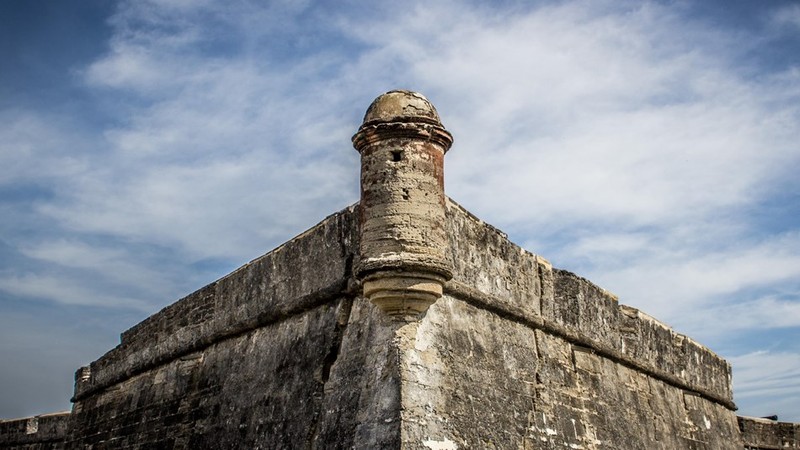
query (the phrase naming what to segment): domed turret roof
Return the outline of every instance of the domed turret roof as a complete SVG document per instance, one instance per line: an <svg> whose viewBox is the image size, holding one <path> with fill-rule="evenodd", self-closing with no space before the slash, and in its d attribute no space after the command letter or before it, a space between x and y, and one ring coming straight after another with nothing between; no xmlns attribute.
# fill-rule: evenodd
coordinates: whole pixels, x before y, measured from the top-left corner
<svg viewBox="0 0 800 450"><path fill-rule="evenodd" d="M412 91L404 90L393 90L381 95L375 99L368 109L364 118L363 125L386 122L418 122L429 123L441 126L440 118L434 106L421 94Z"/></svg>

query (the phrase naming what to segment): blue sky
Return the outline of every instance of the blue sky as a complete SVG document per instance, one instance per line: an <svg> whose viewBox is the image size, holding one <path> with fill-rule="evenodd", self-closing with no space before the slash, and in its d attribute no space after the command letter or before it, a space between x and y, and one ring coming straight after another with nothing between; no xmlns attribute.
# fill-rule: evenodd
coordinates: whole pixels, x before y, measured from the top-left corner
<svg viewBox="0 0 800 450"><path fill-rule="evenodd" d="M531 251L616 293L622 302L641 309L713 349L733 364L735 399L741 415L779 415L782 420L800 421L800 132L800 3L793 1L628 2L624 1L504 2L363 2L150 0L65 2L12 0L0 3L0 362L0 418L69 409L73 372L118 344L118 334L168 304L227 273L357 200L359 160L349 141L372 98L394 87L422 91L436 106L456 142L446 158L446 188L448 195Z"/></svg>

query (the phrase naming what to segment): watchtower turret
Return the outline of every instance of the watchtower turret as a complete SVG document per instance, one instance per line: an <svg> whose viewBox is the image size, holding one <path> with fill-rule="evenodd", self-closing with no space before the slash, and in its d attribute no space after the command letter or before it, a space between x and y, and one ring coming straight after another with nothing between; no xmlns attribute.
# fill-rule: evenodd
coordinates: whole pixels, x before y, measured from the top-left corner
<svg viewBox="0 0 800 450"><path fill-rule="evenodd" d="M443 284L452 277L452 265L446 247L443 159L453 141L452 135L445 130L433 105L422 95L411 91L398 90L388 92L376 98L367 111L363 123L353 138L354 147L361 153L360 260L355 273L362 283L364 295L387 313L393 315L413 315L424 311L442 295Z"/></svg>

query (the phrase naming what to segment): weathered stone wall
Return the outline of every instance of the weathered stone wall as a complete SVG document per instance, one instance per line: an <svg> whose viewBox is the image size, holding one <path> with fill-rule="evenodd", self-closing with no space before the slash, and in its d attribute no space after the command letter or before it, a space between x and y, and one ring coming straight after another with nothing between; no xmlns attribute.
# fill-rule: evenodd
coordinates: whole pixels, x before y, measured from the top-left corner
<svg viewBox="0 0 800 450"><path fill-rule="evenodd" d="M354 442L357 428L372 423L360 416L361 389L378 389L374 383L358 383L368 351L348 351L350 370L347 387L357 392L342 390L331 397L328 385L333 366L339 358L354 298L347 289L357 244L354 207L330 217L302 235L218 281L173 304L123 334L121 344L85 369L77 371L69 448L301 448L331 438L343 443ZM333 420L340 426L331 428L329 421Z"/></svg>
<svg viewBox="0 0 800 450"><path fill-rule="evenodd" d="M116 448L274 448L278 445L300 447L314 438L314 424L322 415L324 389L331 363L335 359L350 304L350 299L339 299L279 321L215 343L206 348L136 375L79 401L74 407L72 447Z"/></svg>
<svg viewBox="0 0 800 450"><path fill-rule="evenodd" d="M712 352L632 308L619 305L613 295L568 272L552 269L547 261L510 243L506 236L448 200L447 223L454 278L445 285L445 295L417 320L390 316L358 294L351 269L358 263L357 206L332 216L299 237L165 309L122 334L122 343L90 366L77 372L74 414L38 418L38 433L30 433L30 419L0 422L1 448L405 448L409 449L530 448L770 449L797 446L797 425L736 418L732 408L728 365Z"/></svg>
<svg viewBox="0 0 800 450"><path fill-rule="evenodd" d="M211 344L262 325L273 322L326 302L346 290L357 238L353 208L331 216L310 230L223 278L170 305L122 334L121 344L90 365L90 374L87 379L85 369L79 370L76 379L75 399L79 400L90 394L136 374L206 347Z"/></svg>
<svg viewBox="0 0 800 450"><path fill-rule="evenodd" d="M0 448L20 450L59 450L64 449L70 415L69 411L12 420L0 420Z"/></svg>
<svg viewBox="0 0 800 450"><path fill-rule="evenodd" d="M800 424L796 423L780 422L763 418L739 417L738 422L744 444L745 450L762 450L795 449L800 448Z"/></svg>
<svg viewBox="0 0 800 450"><path fill-rule="evenodd" d="M445 286L446 296L432 306L421 321L404 325L398 332L402 364L403 441L407 448L584 448L734 449L742 447L731 400L728 364L705 348L631 308L621 307L611 294L568 272L553 270L547 262L510 243L504 235L478 220L450 201L448 215L455 273L452 281Z"/></svg>
<svg viewBox="0 0 800 450"><path fill-rule="evenodd" d="M741 449L734 413L726 408L572 344L560 338L446 295L430 308L424 321L407 325L403 366L403 440L407 448L538 448L703 449Z"/></svg>
<svg viewBox="0 0 800 450"><path fill-rule="evenodd" d="M512 320L521 321L580 346L591 348L596 353L708 398L733 409L730 370L729 364L708 349L634 308L619 304L614 295L569 272L552 268L549 262L511 243L503 233L479 220L450 199L448 205L448 223L455 271L453 279L446 288L451 294Z"/></svg>

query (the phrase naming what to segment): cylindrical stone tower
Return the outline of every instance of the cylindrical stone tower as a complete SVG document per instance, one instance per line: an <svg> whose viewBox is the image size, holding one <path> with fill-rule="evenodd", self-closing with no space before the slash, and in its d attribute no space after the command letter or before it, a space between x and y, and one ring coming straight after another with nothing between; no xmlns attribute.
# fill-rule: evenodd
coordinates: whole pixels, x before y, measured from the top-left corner
<svg viewBox="0 0 800 450"><path fill-rule="evenodd" d="M368 108L363 123L353 138L354 147L361 153L360 250L360 262L356 268L356 276L361 280L364 295L387 313L393 315L413 315L423 312L442 295L443 284L452 277L452 264L448 255L445 228L445 208L443 160L453 141L452 135L445 130L433 105L422 94L398 89L379 96Z"/></svg>

